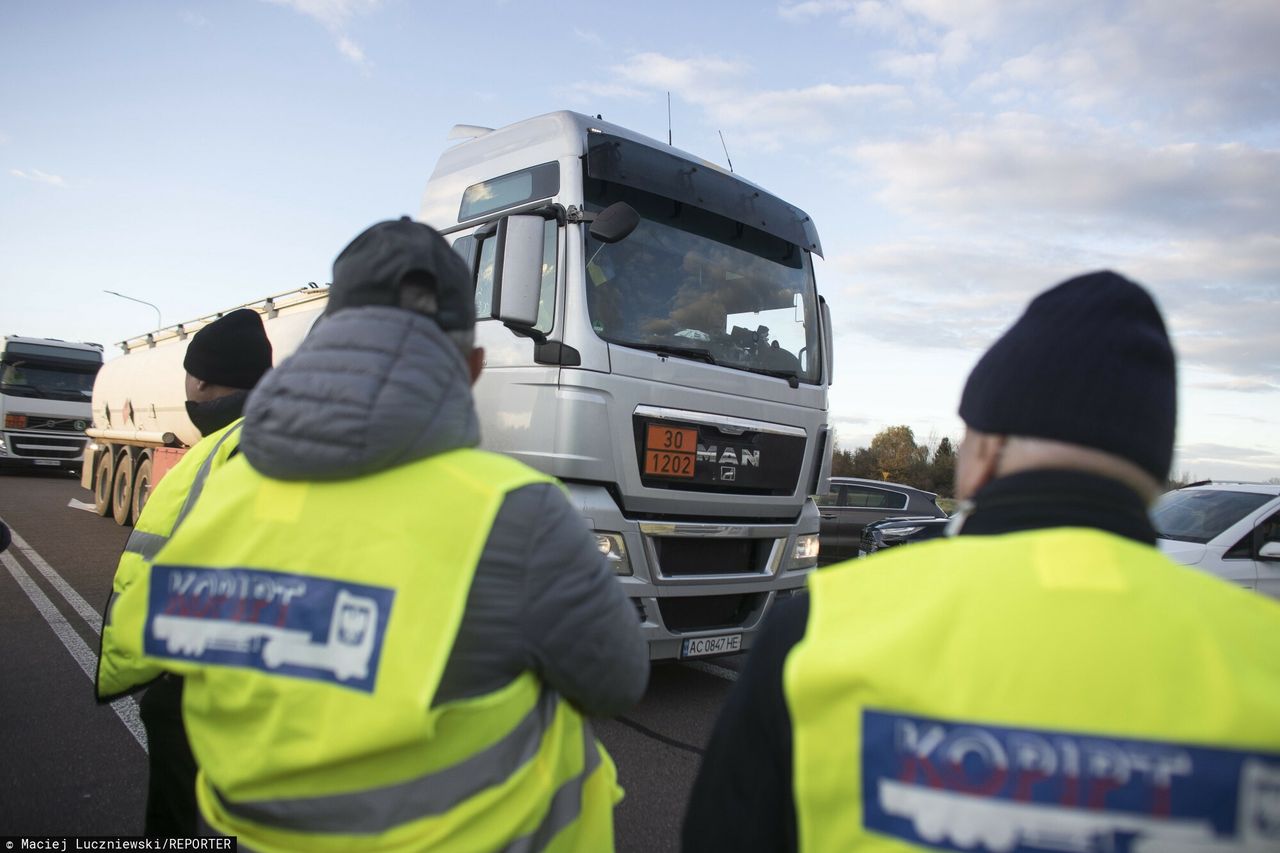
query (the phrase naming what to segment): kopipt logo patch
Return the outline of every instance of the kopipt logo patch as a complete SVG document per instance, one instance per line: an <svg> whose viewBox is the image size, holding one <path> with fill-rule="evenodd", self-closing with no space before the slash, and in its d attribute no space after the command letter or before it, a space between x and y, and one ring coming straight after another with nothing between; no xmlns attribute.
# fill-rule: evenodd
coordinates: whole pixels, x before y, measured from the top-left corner
<svg viewBox="0 0 1280 853"><path fill-rule="evenodd" d="M1280 755L1051 730L1006 727L864 710L862 772L864 828L933 849L1003 853L1057 853L1061 851L1115 851L1119 853L1230 853L1280 851Z"/></svg>
<svg viewBox="0 0 1280 853"><path fill-rule="evenodd" d="M321 578L247 568L215 569L156 564L151 571L149 608L144 639L145 653L153 657L200 661L331 682L372 693L375 684L387 622L396 593L392 589Z"/></svg>

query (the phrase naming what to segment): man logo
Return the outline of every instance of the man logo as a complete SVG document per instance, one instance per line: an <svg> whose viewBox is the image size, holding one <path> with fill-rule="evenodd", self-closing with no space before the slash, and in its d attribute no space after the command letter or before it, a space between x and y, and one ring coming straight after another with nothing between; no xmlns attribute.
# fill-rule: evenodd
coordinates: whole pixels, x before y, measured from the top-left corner
<svg viewBox="0 0 1280 853"><path fill-rule="evenodd" d="M720 470L720 479L723 481L736 481L736 468L729 466L722 466Z"/></svg>

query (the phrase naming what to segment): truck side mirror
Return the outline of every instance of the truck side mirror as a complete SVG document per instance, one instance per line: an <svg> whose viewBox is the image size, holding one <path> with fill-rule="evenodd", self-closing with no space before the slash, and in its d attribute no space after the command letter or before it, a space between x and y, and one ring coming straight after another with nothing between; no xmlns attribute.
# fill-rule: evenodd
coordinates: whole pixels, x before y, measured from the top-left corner
<svg viewBox="0 0 1280 853"><path fill-rule="evenodd" d="M619 242L631 234L640 223L639 214L628 203L620 201L610 205L595 216L590 225L589 232L592 237L601 243L608 244Z"/></svg>
<svg viewBox="0 0 1280 853"><path fill-rule="evenodd" d="M500 220L496 232L496 267L494 271L492 302L492 316L507 325L523 329L531 329L537 324L543 268L543 254L545 218L535 215L512 215Z"/></svg>

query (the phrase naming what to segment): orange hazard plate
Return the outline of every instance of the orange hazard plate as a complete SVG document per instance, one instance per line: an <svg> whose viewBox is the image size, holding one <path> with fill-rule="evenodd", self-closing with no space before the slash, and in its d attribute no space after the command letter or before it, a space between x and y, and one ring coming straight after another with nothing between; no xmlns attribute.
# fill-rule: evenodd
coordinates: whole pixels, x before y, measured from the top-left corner
<svg viewBox="0 0 1280 853"><path fill-rule="evenodd" d="M690 478L694 477L696 456L697 434L695 429L648 424L646 432L644 475Z"/></svg>

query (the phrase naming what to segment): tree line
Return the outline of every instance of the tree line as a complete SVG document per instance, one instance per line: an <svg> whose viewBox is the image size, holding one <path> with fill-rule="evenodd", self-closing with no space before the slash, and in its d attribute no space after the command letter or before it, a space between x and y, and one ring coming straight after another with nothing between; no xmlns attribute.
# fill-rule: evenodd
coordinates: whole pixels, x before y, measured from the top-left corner
<svg viewBox="0 0 1280 853"><path fill-rule="evenodd" d="M869 446L848 450L836 446L833 452L832 473L836 476L847 476L894 482L920 488L948 498L952 495L956 456L954 446L949 437L941 438L931 453L927 445L917 443L912 429L904 424L885 428L874 436Z"/></svg>

